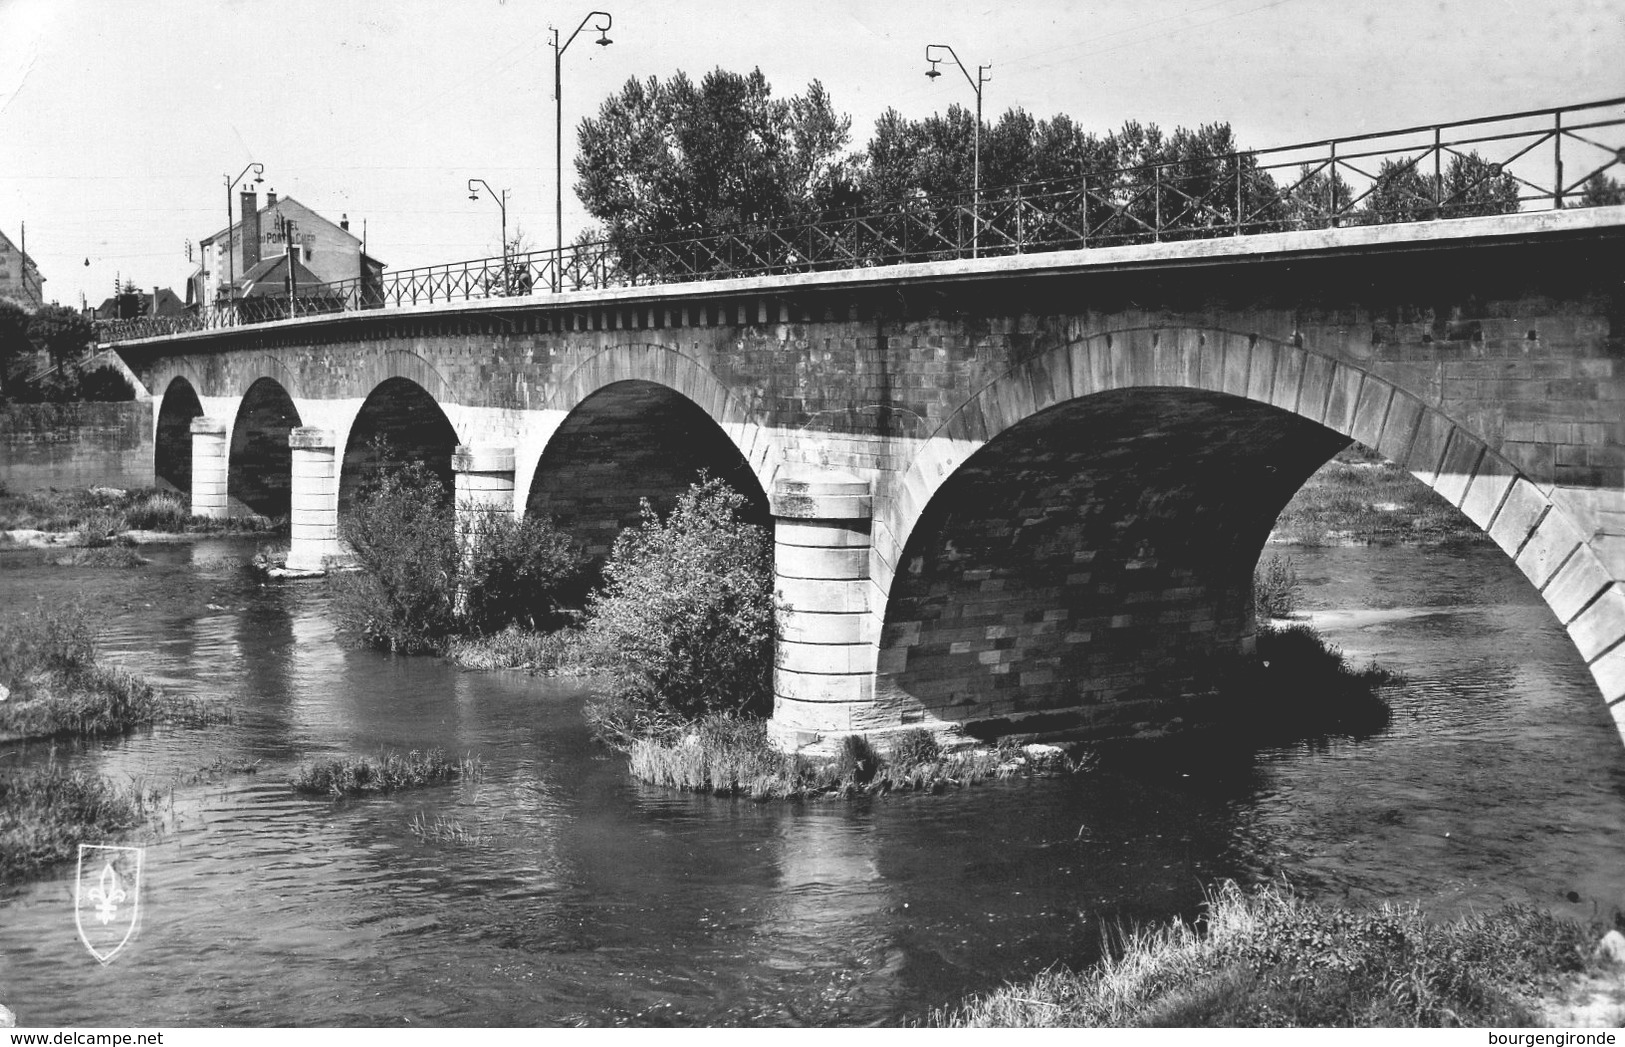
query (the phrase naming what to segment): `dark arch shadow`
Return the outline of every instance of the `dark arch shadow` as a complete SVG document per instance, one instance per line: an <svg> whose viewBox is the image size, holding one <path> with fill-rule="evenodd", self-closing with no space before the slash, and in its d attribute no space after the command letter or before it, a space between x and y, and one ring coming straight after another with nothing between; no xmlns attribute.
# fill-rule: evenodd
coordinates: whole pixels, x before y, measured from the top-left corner
<svg viewBox="0 0 1625 1047"><path fill-rule="evenodd" d="M768 527L771 523L766 495L746 459L718 424L703 409L682 394L652 381L628 380L609 384L581 400L554 434L537 464L526 507L527 514L547 515L581 542L595 574L622 529L638 524L642 499L663 516L702 471L721 479L747 499L746 522Z"/></svg>
<svg viewBox="0 0 1625 1047"><path fill-rule="evenodd" d="M292 458L288 440L290 430L302 424L292 399L281 384L270 378L260 378L251 385L240 404L232 428L228 474L228 503L235 512L244 510L273 518L289 515L290 510Z"/></svg>
<svg viewBox="0 0 1625 1047"><path fill-rule="evenodd" d="M200 401L190 382L185 377L175 377L164 390L157 421L154 448L154 480L157 487L190 495L192 480L192 437L189 426L193 419L204 415Z"/></svg>
<svg viewBox="0 0 1625 1047"><path fill-rule="evenodd" d="M421 463L441 482L448 505L454 496L451 460L458 441L456 431L434 397L410 379L395 377L381 382L365 399L350 430L345 450L339 489L340 513L348 510L368 478L393 465Z"/></svg>
<svg viewBox="0 0 1625 1047"><path fill-rule="evenodd" d="M1031 415L1000 433L968 458L932 496L904 548L883 623L880 691L912 713L985 726L990 735L1025 717L1024 729L1099 728L1146 718L1149 705L1180 693L1219 656L1250 648L1254 633L1252 571L1275 518L1310 474L1349 442L1347 437L1281 409L1227 394L1181 388L1141 387L1094 394Z"/></svg>

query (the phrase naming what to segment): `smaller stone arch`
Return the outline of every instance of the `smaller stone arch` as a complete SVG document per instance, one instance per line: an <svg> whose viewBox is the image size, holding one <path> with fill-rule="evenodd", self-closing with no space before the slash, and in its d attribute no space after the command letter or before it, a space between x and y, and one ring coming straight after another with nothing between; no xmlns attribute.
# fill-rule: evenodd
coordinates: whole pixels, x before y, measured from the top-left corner
<svg viewBox="0 0 1625 1047"><path fill-rule="evenodd" d="M372 357L359 376L362 387L373 391L391 379L401 379L411 382L423 390L439 405L458 403L458 397L452 385L431 362L414 352L401 349L390 349Z"/></svg>
<svg viewBox="0 0 1625 1047"><path fill-rule="evenodd" d="M448 503L453 495L452 455L459 441L457 432L437 399L422 386L407 377L391 376L378 383L367 395L348 430L340 476L339 501L341 513L351 505L366 478L381 468L415 462L423 464L441 483Z"/></svg>
<svg viewBox="0 0 1625 1047"><path fill-rule="evenodd" d="M765 491L735 442L699 404L666 385L642 379L625 379L606 383L577 402L552 435L537 464L524 511L550 517L581 544L592 565L602 565L621 530L638 525L644 501L663 516L683 492L702 475L722 480L745 498L744 520L760 527L772 526Z"/></svg>
<svg viewBox="0 0 1625 1047"><path fill-rule="evenodd" d="M154 446L154 484L160 488L190 495L192 483L192 448L191 421L204 413L195 386L186 377L177 375L171 379L164 388L155 417Z"/></svg>
<svg viewBox="0 0 1625 1047"><path fill-rule="evenodd" d="M778 463L778 448L770 433L755 421L750 403L730 390L727 384L700 361L670 346L648 343L610 347L583 360L560 381L547 400L545 407L569 412L600 390L618 382L641 381L664 387L690 401L708 415L737 448L755 476L758 486L765 490Z"/></svg>
<svg viewBox="0 0 1625 1047"><path fill-rule="evenodd" d="M291 367L278 355L273 352L267 352L254 359L252 367L245 372L252 377L247 378L248 385L240 391L242 396L248 396L253 387L263 379L269 379L275 382L291 400L298 400L304 396L303 380L297 368Z"/></svg>
<svg viewBox="0 0 1625 1047"><path fill-rule="evenodd" d="M287 389L273 377L262 377L253 382L244 393L230 431L227 485L228 506L235 512L249 512L275 519L290 514L292 455L288 439L290 431L302 424L299 413Z"/></svg>

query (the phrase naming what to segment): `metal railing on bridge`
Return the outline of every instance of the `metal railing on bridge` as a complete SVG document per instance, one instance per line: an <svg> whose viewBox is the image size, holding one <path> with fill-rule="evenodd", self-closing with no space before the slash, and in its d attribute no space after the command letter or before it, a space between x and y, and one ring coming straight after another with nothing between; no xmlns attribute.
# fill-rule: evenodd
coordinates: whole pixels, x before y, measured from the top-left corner
<svg viewBox="0 0 1625 1047"><path fill-rule="evenodd" d="M739 224L713 232L580 243L563 251L546 250L400 270L389 275L294 288L292 296L243 299L182 317L144 318L99 324L103 342L370 309L749 276L772 275L1342 226L1455 218L1592 204L1616 168L1625 169L1625 97L1578 105L1535 110L1234 153L1159 157L1133 165L1084 170L1072 177L949 194L917 195L875 209Z"/></svg>

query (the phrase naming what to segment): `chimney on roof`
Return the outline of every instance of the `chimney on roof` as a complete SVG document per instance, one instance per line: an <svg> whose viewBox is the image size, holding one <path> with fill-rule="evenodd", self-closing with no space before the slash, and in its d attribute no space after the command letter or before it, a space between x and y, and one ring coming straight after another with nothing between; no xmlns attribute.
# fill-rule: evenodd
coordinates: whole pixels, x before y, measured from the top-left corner
<svg viewBox="0 0 1625 1047"><path fill-rule="evenodd" d="M278 201L278 196L275 190L272 189L267 192L267 207L274 207Z"/></svg>
<svg viewBox="0 0 1625 1047"><path fill-rule="evenodd" d="M151 298L150 311L150 315L154 317L159 316L159 288L155 286Z"/></svg>
<svg viewBox="0 0 1625 1047"><path fill-rule="evenodd" d="M349 222L347 213L341 215L341 219L340 226L341 230L348 231L349 229Z"/></svg>
<svg viewBox="0 0 1625 1047"><path fill-rule="evenodd" d="M260 224L256 193L252 190L246 190L241 193L242 222L240 234L242 238L242 268L240 274L248 272L260 259Z"/></svg>

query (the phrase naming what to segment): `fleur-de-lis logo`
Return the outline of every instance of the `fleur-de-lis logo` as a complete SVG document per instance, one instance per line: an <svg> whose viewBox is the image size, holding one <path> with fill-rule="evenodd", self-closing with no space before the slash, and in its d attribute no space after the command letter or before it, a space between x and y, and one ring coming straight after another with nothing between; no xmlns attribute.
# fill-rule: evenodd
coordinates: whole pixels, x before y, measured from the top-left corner
<svg viewBox="0 0 1625 1047"><path fill-rule="evenodd" d="M141 918L144 875L142 869L143 847L80 844L74 904L75 924L86 946L99 962L107 964L129 943Z"/></svg>
<svg viewBox="0 0 1625 1047"><path fill-rule="evenodd" d="M96 904L96 916L104 926L117 916L118 904L126 900L127 896L120 879L111 862L106 862L101 873L98 885L87 892L87 898Z"/></svg>

